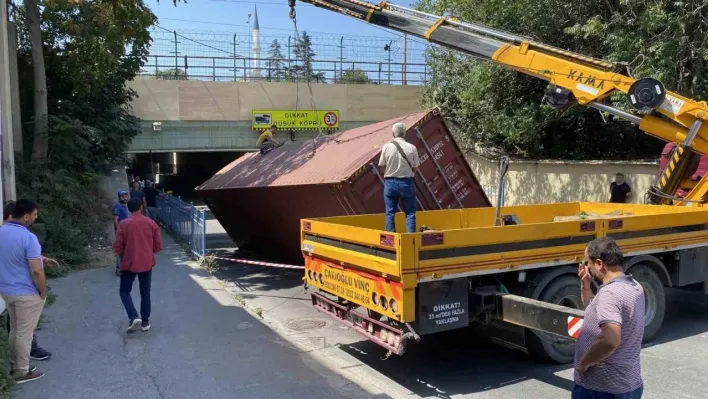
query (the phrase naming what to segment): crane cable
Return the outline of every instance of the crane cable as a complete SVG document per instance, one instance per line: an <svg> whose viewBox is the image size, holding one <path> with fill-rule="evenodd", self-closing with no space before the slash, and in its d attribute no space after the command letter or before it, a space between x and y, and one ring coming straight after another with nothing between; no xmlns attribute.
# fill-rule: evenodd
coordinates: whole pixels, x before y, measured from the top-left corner
<svg viewBox="0 0 708 399"><path fill-rule="evenodd" d="M308 157L311 158L315 155L317 148L317 140L322 136L326 136L323 131L321 126L319 126L319 113L315 104L311 83L311 76L306 76L306 81L308 88L310 105L315 114L315 117L318 122L318 126L319 134L312 139L312 151ZM296 41L296 43L301 43L300 35L298 30L295 10L296 0L288 0L288 4L290 8L289 16L293 23ZM296 85L299 85L299 80L296 74ZM296 101L296 108L299 101L299 97ZM305 62L304 56L302 61ZM309 70L304 72L309 73Z"/></svg>

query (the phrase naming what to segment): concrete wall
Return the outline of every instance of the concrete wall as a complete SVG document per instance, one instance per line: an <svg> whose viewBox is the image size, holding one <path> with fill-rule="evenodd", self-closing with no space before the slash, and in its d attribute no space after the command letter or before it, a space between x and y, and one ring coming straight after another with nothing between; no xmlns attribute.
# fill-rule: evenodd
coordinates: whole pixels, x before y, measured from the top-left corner
<svg viewBox="0 0 708 399"><path fill-rule="evenodd" d="M579 162L545 161L533 162L511 162L506 176L505 205L516 205L581 201L598 202L607 202L609 198L609 186L617 172L624 174L633 191L632 202L643 203L645 194L658 174L658 163L645 162L641 163L597 161ZM474 154L468 154L467 159L488 195L496 203L498 180L498 163Z"/></svg>
<svg viewBox="0 0 708 399"><path fill-rule="evenodd" d="M140 95L131 105L136 116L147 121L251 121L251 109L311 109L309 92L307 84L256 82L217 82L182 80L135 80L127 84ZM417 86L322 84L312 83L312 88L315 105L318 109L334 109L339 110L341 121L378 121L390 119L421 110L419 102L421 88Z"/></svg>

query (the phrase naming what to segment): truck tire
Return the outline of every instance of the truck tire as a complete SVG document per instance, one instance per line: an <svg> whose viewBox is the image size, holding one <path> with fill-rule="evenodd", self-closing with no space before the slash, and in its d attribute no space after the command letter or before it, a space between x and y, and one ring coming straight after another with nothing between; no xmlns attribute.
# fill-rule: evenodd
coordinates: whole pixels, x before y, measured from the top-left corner
<svg viewBox="0 0 708 399"><path fill-rule="evenodd" d="M525 335L527 351L533 357L541 361L562 364L574 362L575 342L571 339L564 340L553 335L537 331L526 329ZM551 303L578 309L583 309L582 301L580 291L580 283L578 277L570 275L561 275L555 279L544 289L539 298L531 298Z"/></svg>
<svg viewBox="0 0 708 399"><path fill-rule="evenodd" d="M666 304L663 285L657 273L650 267L644 264L640 264L630 268L628 272L636 281L640 283L644 291L645 301L645 319L644 342L652 339L660 329L663 323L666 309Z"/></svg>

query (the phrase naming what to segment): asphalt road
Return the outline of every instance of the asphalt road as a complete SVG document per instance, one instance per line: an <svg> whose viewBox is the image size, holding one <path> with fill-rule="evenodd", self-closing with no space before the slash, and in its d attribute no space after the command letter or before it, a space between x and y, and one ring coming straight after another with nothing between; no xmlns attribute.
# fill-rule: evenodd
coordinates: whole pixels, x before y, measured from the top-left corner
<svg viewBox="0 0 708 399"><path fill-rule="evenodd" d="M53 359L35 364L47 374L41 380L16 387L15 398L142 398L226 398L233 397L256 398L303 398L307 397L350 398L371 397L357 386L334 374L309 356L296 349L242 308L214 277L186 260L183 250L164 234L165 250L159 255L153 278L153 304L152 329L146 333L124 334L127 318L118 295L118 278L113 276L111 268L101 268L79 272L51 282L52 289L57 295L57 302L45 311L46 321L37 333L40 345L53 352ZM139 297L136 284L134 299Z"/></svg>
<svg viewBox="0 0 708 399"><path fill-rule="evenodd" d="M459 330L426 337L419 345L412 345L403 357L394 356L382 361L383 350L313 309L301 282L301 272L251 267L224 261L217 275L231 292L244 298L248 308L261 310L266 323L299 348L306 350L329 367L371 392L396 398L472 398L476 399L569 398L573 383L572 367L539 364L521 352L498 346L471 330ZM644 398L708 398L708 323L708 299L701 295L669 292L668 311L664 327L654 341L646 345L642 352L642 364L645 387Z"/></svg>
<svg viewBox="0 0 708 399"><path fill-rule="evenodd" d="M42 379L16 387L13 396L19 399L65 398L80 399L124 398L128 397L144 399L203 398L368 398L373 397L356 385L329 370L307 353L294 347L242 307L217 279L188 259L183 250L167 235L163 233L163 251L157 256L157 267L153 270L151 331L125 335L127 318L118 295L119 279L113 275L112 267L94 269L74 273L64 278L49 281L53 291L57 296L57 302L44 311L45 321L37 335L40 345L53 353L52 359L34 364L46 374ZM114 199L118 190L127 186L124 171L116 169L104 181L104 191ZM133 293L135 304L139 311L139 295L136 281Z"/></svg>

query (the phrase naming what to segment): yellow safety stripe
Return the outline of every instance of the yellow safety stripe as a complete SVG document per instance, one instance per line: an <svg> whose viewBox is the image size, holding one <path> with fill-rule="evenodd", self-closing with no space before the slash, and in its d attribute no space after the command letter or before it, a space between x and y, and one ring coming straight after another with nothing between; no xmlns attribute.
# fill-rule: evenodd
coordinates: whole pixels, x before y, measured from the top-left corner
<svg viewBox="0 0 708 399"><path fill-rule="evenodd" d="M346 1L353 4L372 9L380 9L380 7L374 4L369 3L367 2L356 0L344 0Z"/></svg>

